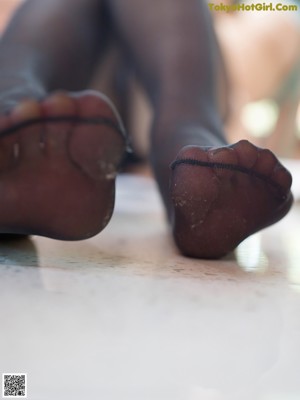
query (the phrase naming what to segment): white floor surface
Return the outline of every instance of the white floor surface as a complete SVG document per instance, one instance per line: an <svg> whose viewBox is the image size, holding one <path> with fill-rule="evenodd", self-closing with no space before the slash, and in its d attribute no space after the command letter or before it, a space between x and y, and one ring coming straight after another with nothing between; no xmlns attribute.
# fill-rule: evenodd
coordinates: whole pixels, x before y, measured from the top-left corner
<svg viewBox="0 0 300 400"><path fill-rule="evenodd" d="M0 243L0 373L25 372L28 379L28 400L257 400L300 400L300 206L296 205L283 221L245 241L232 256L220 261L207 261L183 258L175 249L164 220L160 203L151 179L125 176L119 179L115 214L109 226L99 235L87 241L70 243L36 237L17 243Z"/></svg>

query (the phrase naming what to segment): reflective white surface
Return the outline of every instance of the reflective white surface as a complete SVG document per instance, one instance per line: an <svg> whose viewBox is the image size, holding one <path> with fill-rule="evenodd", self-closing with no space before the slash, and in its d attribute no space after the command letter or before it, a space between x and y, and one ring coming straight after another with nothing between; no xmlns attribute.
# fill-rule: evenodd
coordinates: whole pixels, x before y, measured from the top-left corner
<svg viewBox="0 0 300 400"><path fill-rule="evenodd" d="M219 261L205 261L185 258L178 254L170 238L153 182L144 178L123 176L119 181L116 211L110 225L97 237L82 242L66 243L38 237L16 243L0 243L0 372L26 372L28 376L28 399L37 400L99 399L111 400L300 400L300 209L296 207L283 221L244 242L238 249L235 255Z"/></svg>

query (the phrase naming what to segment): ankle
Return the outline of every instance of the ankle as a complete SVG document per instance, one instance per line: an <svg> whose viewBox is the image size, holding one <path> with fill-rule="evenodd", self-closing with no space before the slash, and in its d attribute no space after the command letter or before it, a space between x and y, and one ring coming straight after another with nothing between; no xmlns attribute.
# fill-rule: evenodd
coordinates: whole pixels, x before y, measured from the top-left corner
<svg viewBox="0 0 300 400"><path fill-rule="evenodd" d="M217 147L227 145L227 142L221 128L215 124L213 124L209 127L198 121L184 121L186 122L173 123L172 126L163 125L154 127L151 136L151 160L154 162L172 162L180 150L185 146L191 145L205 147Z"/></svg>

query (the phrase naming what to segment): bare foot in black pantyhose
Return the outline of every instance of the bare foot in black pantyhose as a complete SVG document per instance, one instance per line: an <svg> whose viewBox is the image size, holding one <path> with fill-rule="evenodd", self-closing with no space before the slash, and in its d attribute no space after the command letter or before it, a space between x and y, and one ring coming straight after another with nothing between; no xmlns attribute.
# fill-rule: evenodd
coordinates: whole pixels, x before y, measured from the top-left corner
<svg viewBox="0 0 300 400"><path fill-rule="evenodd" d="M10 114L0 117L0 233L35 234L63 240L75 240L88 238L100 232L109 221L114 207L115 177L124 153L126 142L118 117L106 99L96 92L86 91L78 94L54 93L41 102L30 100L24 101L14 108Z"/></svg>
<svg viewBox="0 0 300 400"><path fill-rule="evenodd" d="M293 200L290 190L292 178L290 174L278 161L271 151L258 148L247 141L243 140L234 145L215 148L206 148L195 146L186 146L179 153L172 165L171 194L174 209L173 218L173 232L176 243L183 254L194 257L203 258L218 258L233 250L240 242L253 233L278 221L289 211Z"/></svg>

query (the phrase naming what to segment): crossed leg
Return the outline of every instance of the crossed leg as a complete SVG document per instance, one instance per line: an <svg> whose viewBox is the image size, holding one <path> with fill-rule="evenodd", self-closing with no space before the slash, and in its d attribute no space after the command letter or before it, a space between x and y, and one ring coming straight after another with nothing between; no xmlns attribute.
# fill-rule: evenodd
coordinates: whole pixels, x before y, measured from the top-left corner
<svg viewBox="0 0 300 400"><path fill-rule="evenodd" d="M57 0L50 0L41 6L39 0L28 0L7 31L2 42L2 50L8 60L0 65L0 87L8 65L13 67L13 74L21 83L15 91L16 85L11 84L2 91L2 108L12 110L9 115L2 115L0 122L2 137L0 143L3 149L2 188L0 231L14 233L35 233L61 239L83 239L100 231L108 222L113 208L114 192L114 177L126 145L118 118L106 101L100 96L88 93L47 95L55 89L76 90L83 88L100 53L104 52L111 33L116 37L124 53L134 65L151 101L154 111L154 119L151 134L151 161L173 230L175 241L184 254L197 257L217 258L234 249L240 241L256 231L277 221L287 213L292 203L291 177L270 151L259 149L245 141L229 147L224 138L220 113L217 106L216 67L218 52L205 2L190 0L184 3L180 0L110 0L105 3L98 0L72 0L72 14L67 0L58 6ZM20 34L32 16L33 9L38 13L39 21L25 37ZM42 98L41 102L27 101L12 109L12 105L24 97ZM54 19L62 32L52 31ZM40 36L41 26L46 27L46 37ZM11 48L23 50L11 55Z"/></svg>

